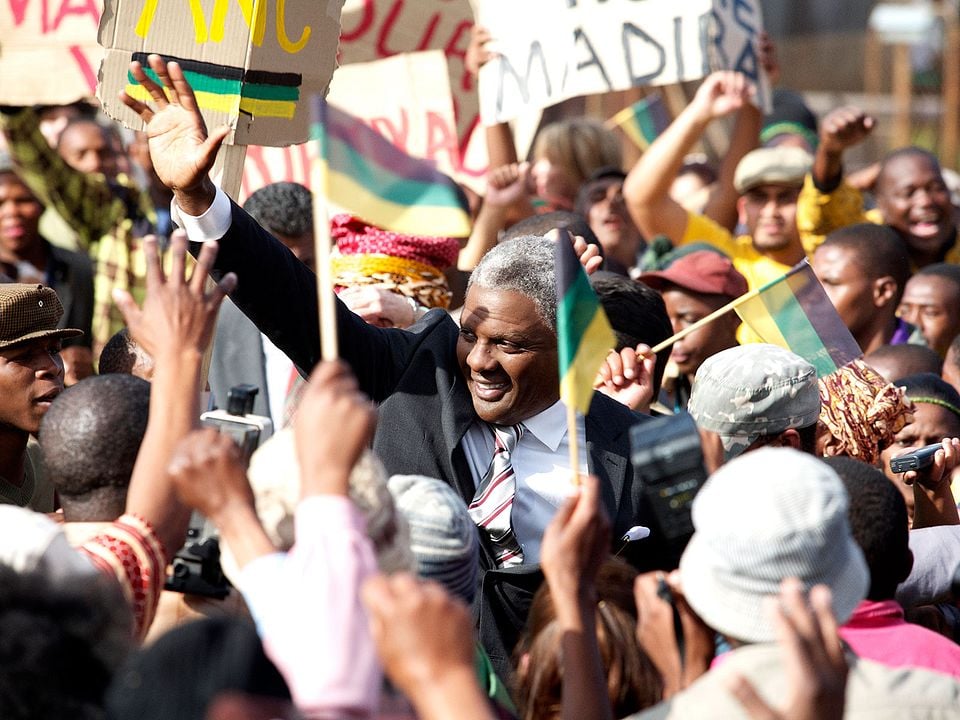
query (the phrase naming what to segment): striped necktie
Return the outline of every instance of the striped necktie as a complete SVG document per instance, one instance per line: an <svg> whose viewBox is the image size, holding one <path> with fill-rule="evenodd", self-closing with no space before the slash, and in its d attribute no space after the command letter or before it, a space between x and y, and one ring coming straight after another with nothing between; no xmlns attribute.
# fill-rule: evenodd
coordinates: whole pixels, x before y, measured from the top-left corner
<svg viewBox="0 0 960 720"><path fill-rule="evenodd" d="M523 560L522 550L512 528L511 512L516 490L516 480L511 461L511 455L524 431L523 425L503 426L491 425L494 435L494 454L490 465L479 485L475 496L469 507L469 514L477 526L487 534L493 546L497 566L501 568L521 564Z"/></svg>

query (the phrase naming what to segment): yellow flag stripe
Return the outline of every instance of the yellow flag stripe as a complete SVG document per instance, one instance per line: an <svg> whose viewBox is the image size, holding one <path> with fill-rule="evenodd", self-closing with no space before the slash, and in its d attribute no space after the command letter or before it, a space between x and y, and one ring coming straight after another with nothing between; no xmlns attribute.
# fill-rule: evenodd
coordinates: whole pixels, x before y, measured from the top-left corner
<svg viewBox="0 0 960 720"><path fill-rule="evenodd" d="M560 387L561 397L568 406L572 405L581 414L588 413L593 394L593 384L599 369L609 352L615 345L615 336L604 313L597 312L581 337L574 359L567 372L561 379Z"/></svg>

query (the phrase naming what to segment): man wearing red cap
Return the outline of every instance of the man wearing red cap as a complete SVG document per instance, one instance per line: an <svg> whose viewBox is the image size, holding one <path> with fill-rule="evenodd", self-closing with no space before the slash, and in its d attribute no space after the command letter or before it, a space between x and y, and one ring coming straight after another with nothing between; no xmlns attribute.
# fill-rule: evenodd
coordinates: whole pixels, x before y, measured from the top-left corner
<svg viewBox="0 0 960 720"><path fill-rule="evenodd" d="M727 304L747 291L747 281L734 267L730 259L712 250L702 250L685 255L674 261L665 271L642 273L639 280L662 293L674 333L681 331ZM716 353L737 345L736 333L741 321L736 313L731 311L675 342L664 379L661 403L674 412L685 409L693 379L702 362Z"/></svg>

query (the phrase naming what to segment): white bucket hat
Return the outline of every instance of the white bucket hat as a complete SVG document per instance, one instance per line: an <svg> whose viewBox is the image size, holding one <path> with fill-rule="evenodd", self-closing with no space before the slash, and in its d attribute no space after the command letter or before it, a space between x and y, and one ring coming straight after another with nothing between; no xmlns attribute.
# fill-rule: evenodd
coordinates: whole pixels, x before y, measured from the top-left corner
<svg viewBox="0 0 960 720"><path fill-rule="evenodd" d="M764 448L742 455L716 471L693 501L692 516L695 532L682 557L680 567L683 591L690 605L707 624L724 635L746 642L766 642L775 640L774 630L763 604L764 597L777 596L782 579L792 576L799 578L807 590L815 584L825 584L832 590L833 610L840 625L847 620L869 589L869 572L861 551L851 534L847 518L848 500L841 480L829 466L810 455L786 448Z"/></svg>

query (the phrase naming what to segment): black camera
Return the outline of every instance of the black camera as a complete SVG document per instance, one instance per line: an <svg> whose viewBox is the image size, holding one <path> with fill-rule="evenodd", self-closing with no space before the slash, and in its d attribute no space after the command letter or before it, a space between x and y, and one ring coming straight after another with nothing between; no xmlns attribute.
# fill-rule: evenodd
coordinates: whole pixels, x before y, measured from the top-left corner
<svg viewBox="0 0 960 720"><path fill-rule="evenodd" d="M632 463L643 483L643 491L652 509L659 531L668 545L668 555L677 562L693 532L691 506L694 498L707 479L699 432L693 419L686 411L675 415L662 417L633 426L630 431Z"/></svg>
<svg viewBox="0 0 960 720"><path fill-rule="evenodd" d="M219 539L215 526L199 513L193 512L184 545L173 559L171 573L166 577L165 590L219 599L225 598L230 593L230 585L221 569ZM226 411L215 409L201 415L202 425L216 427L222 433L229 435L240 448L247 462L258 445L272 435L273 425L270 418L251 414L258 387L245 384L232 387L229 392Z"/></svg>

